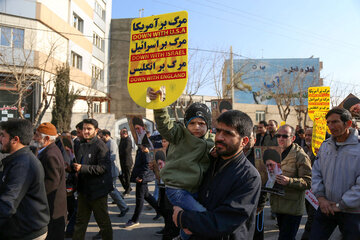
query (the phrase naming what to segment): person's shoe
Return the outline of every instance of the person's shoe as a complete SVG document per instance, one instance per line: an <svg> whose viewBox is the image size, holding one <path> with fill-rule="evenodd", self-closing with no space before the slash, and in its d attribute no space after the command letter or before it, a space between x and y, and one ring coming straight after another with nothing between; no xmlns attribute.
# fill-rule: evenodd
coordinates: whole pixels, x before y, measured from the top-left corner
<svg viewBox="0 0 360 240"><path fill-rule="evenodd" d="M122 193L123 198L124 196L129 194L132 190L132 188L131 188L127 190Z"/></svg>
<svg viewBox="0 0 360 240"><path fill-rule="evenodd" d="M155 222L157 220L161 217L163 216L159 213L157 213L157 214L153 219Z"/></svg>
<svg viewBox="0 0 360 240"><path fill-rule="evenodd" d="M121 213L117 216L120 217L124 217L129 210L129 208L128 206L125 210L121 211Z"/></svg>
<svg viewBox="0 0 360 240"><path fill-rule="evenodd" d="M136 226L139 225L139 222L134 222L131 220L129 220L125 225L124 229L125 228L131 228Z"/></svg>
<svg viewBox="0 0 360 240"><path fill-rule="evenodd" d="M92 237L93 240L97 240L102 239L101 234L99 231L95 236Z"/></svg>
<svg viewBox="0 0 360 240"><path fill-rule="evenodd" d="M156 236L162 236L165 232L165 228L162 229L156 232L155 233Z"/></svg>

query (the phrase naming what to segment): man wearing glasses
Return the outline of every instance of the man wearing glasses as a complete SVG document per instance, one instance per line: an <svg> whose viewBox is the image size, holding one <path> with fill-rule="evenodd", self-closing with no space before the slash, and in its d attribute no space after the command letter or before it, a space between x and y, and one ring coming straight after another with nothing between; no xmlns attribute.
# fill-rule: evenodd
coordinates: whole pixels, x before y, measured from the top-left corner
<svg viewBox="0 0 360 240"><path fill-rule="evenodd" d="M295 131L293 127L287 124L280 127L275 135L282 152L281 157L281 166L282 174L276 176L276 182L284 187L285 195L283 196L272 194L270 200L271 207L273 212L276 213L279 230L279 240L290 240L295 239L298 230L302 215L305 209L305 190L310 189L311 183L311 163L308 156L298 144L294 143L295 137Z"/></svg>

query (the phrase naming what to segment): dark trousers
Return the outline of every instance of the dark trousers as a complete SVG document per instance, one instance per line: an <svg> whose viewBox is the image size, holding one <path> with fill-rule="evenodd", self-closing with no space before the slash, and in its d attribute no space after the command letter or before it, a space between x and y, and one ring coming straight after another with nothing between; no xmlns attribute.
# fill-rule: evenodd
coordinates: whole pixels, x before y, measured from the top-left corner
<svg viewBox="0 0 360 240"><path fill-rule="evenodd" d="M360 240L360 214L355 214L339 212L334 215L325 216L321 211L319 207L315 214L314 218L311 232L310 239L319 240L324 240L329 238L333 232L336 227L338 226L344 240Z"/></svg>
<svg viewBox="0 0 360 240"><path fill-rule="evenodd" d="M173 210L173 206L172 205L168 199L166 194L165 191L165 187L163 186L159 186L159 205L161 213L164 219L165 226L164 227L164 233L162 237L162 240L171 240L177 236L179 235L179 228L176 227L172 219Z"/></svg>
<svg viewBox="0 0 360 240"><path fill-rule="evenodd" d="M64 238L65 221L65 217L63 215L62 217L55 219L51 219L48 225L48 234L46 238L46 240L63 240Z"/></svg>
<svg viewBox="0 0 360 240"><path fill-rule="evenodd" d="M92 200L87 199L85 195L79 193L78 198L78 208L76 220L75 230L73 236L73 240L81 240L85 239L85 235L89 220L92 212L93 212L96 221L100 229L102 240L112 240L112 228L111 223L108 212L107 195L98 199Z"/></svg>
<svg viewBox="0 0 360 240"><path fill-rule="evenodd" d="M73 204L73 208L69 209L69 201L68 202L68 223L66 229L66 233L70 235L72 235L74 231L75 227L77 211L77 201L74 196L75 195L70 196L70 198L74 201L70 204ZM69 200L69 196L68 199Z"/></svg>
<svg viewBox="0 0 360 240"><path fill-rule="evenodd" d="M302 216L297 216L286 214L279 214L277 213L276 215L279 228L279 235L278 240L295 240L296 235L301 221Z"/></svg>
<svg viewBox="0 0 360 240"><path fill-rule="evenodd" d="M305 229L301 239L304 240L305 240L309 239L311 231L311 229L314 217L316 211L314 207L308 202L310 201L305 200L305 203L307 215L307 220L305 225Z"/></svg>
<svg viewBox="0 0 360 240"><path fill-rule="evenodd" d="M130 192L131 187L130 182L131 170L131 166L128 166L124 164L125 165L121 165L122 174L119 177L119 179L124 189L127 194Z"/></svg>
<svg viewBox="0 0 360 240"><path fill-rule="evenodd" d="M157 202L154 197L150 194L148 188L148 184L146 183L136 183L136 205L134 213L131 220L134 222L138 222L139 221L139 217L142 211L143 205L145 200L155 209L157 213L159 212L159 208Z"/></svg>
<svg viewBox="0 0 360 240"><path fill-rule="evenodd" d="M256 215L255 230L253 240L264 240L264 210L263 210L258 214Z"/></svg>

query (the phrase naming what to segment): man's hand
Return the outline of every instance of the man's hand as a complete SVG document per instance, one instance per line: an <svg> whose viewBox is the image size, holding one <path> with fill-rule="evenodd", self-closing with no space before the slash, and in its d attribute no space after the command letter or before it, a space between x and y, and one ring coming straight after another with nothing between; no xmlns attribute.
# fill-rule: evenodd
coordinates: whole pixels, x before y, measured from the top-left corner
<svg viewBox="0 0 360 240"><path fill-rule="evenodd" d="M142 179L138 177L135 179L137 183L140 183L144 180Z"/></svg>
<svg viewBox="0 0 360 240"><path fill-rule="evenodd" d="M322 212L327 215L331 214L334 215L334 207L336 208L335 203L326 199L325 197L319 197L318 199L319 205L321 212Z"/></svg>
<svg viewBox="0 0 360 240"><path fill-rule="evenodd" d="M147 153L149 153L149 149L147 147L141 146L141 148L142 152Z"/></svg>
<svg viewBox="0 0 360 240"><path fill-rule="evenodd" d="M340 212L341 211L340 208L339 209L336 205L336 203L333 203L331 204L332 208L333 212L334 210L334 214L336 212Z"/></svg>
<svg viewBox="0 0 360 240"><path fill-rule="evenodd" d="M161 97L162 93L161 90L159 90L155 92L153 88L149 87L147 90L147 94L150 99L151 100L155 100L158 96L159 94Z"/></svg>
<svg viewBox="0 0 360 240"><path fill-rule="evenodd" d="M65 171L69 173L71 173L72 170L70 164L67 162L65 162Z"/></svg>
<svg viewBox="0 0 360 240"><path fill-rule="evenodd" d="M185 229L182 230L188 235L192 235L193 233L189 230L185 228Z"/></svg>
<svg viewBox="0 0 360 240"><path fill-rule="evenodd" d="M276 182L281 185L284 185L285 186L289 184L290 180L290 178L283 175L276 175Z"/></svg>
<svg viewBox="0 0 360 240"><path fill-rule="evenodd" d="M177 206L174 206L173 208L174 212L173 210L173 216L172 216L174 224L178 227L179 227L177 221L177 217L180 211L184 210L183 209ZM192 235L192 233L189 229L183 228L185 229L181 229L188 235Z"/></svg>
<svg viewBox="0 0 360 240"><path fill-rule="evenodd" d="M179 227L177 221L177 217L180 211L184 210L183 209L177 206L174 206L173 209L173 216L172 216L174 224L178 227Z"/></svg>
<svg viewBox="0 0 360 240"><path fill-rule="evenodd" d="M81 168L82 165L77 163L73 163L73 167L76 172L79 172Z"/></svg>

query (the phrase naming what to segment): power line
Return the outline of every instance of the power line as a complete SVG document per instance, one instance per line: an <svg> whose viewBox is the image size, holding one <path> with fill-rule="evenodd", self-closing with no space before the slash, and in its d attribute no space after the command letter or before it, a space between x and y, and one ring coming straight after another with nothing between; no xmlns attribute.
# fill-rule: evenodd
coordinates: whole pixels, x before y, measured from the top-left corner
<svg viewBox="0 0 360 240"><path fill-rule="evenodd" d="M208 2L215 3L213 4L219 5L228 9L232 10L231 11L228 11L218 8L213 7L209 5L202 4L191 0L187 0L187 1L197 3L195 4L200 4L204 6L222 11L225 11L231 13L233 11L237 13L242 13L240 14L246 15L257 21L267 24L275 25L279 27L281 27L287 30L294 30L299 31L306 34L323 41L332 42L336 44L341 44L344 46L348 45L350 47L355 48L359 48L360 46L335 39L332 39L327 36L324 36L320 34L303 29L289 24L286 24L275 21L272 19L266 18L240 9L233 6L230 6L226 5L222 2L217 2L213 0L208 0Z"/></svg>
<svg viewBox="0 0 360 240"><path fill-rule="evenodd" d="M279 36L293 40L304 43L307 43L311 45L315 45L321 48L331 49L332 51L336 50L339 51L339 49L335 49L333 48L327 47L321 44L315 44L317 43L307 41L307 40L295 38L281 33L278 33L267 30L263 28L259 28L245 24L242 22L237 21L233 19L230 21L226 19L216 16L208 14L191 9L177 6L177 5L172 4L158 0L153 0L153 1L161 4L170 6L183 10L188 10L186 11L197 13L197 14L217 19L224 21L228 23L245 26L246 27L253 30L257 31L270 33L270 34ZM196 4L203 5L205 4L197 3ZM355 53L352 51L348 53ZM231 12L224 10L229 13ZM210 6L206 5L204 5L208 7ZM327 40L322 40L325 41Z"/></svg>
<svg viewBox="0 0 360 240"><path fill-rule="evenodd" d="M64 35L68 35L84 37L92 38L93 36L86 35L82 34L66 32L62 32L46 29L41 29L32 27L22 26L21 27L21 28L31 30L48 32L61 34ZM188 49L194 51L206 52L211 53L230 54L232 54L230 52L226 51L218 51L214 50L197 48L193 48L189 47ZM130 39L127 40L114 38L109 37L111 38L104 38L104 40L117 41L130 43ZM233 55L242 58L250 60L254 60L254 64L256 62L254 58L248 57L238 53L233 53ZM343 84L355 86L360 86L360 85L356 84L353 84L339 81L335 81L333 82L338 82ZM7 24L5 26L13 27L15 28L19 28L19 25ZM269 65L274 66L279 68L283 68L283 66L274 64L268 63Z"/></svg>

